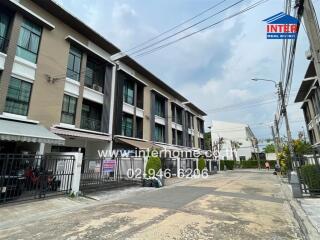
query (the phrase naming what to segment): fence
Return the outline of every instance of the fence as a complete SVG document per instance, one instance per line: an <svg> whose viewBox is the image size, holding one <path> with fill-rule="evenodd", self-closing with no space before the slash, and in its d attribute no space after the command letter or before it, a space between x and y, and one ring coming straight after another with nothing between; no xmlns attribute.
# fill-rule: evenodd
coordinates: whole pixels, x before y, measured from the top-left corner
<svg viewBox="0 0 320 240"><path fill-rule="evenodd" d="M90 158L86 157L88 158L83 159L81 172L80 185L80 191L85 193L99 190L130 185L135 184L141 181L144 167L144 163L143 158L121 158L121 157L113 159L100 159Z"/></svg>
<svg viewBox="0 0 320 240"><path fill-rule="evenodd" d="M300 181L301 185L301 189L303 196L309 196L313 197L316 196L320 196L320 173L319 156L303 156L305 157L300 157L296 158L295 164Z"/></svg>
<svg viewBox="0 0 320 240"><path fill-rule="evenodd" d="M15 201L22 201L48 197L49 196L54 196L71 192L71 187L73 175L73 167L75 159L74 156L38 155L0 154L0 204Z"/></svg>

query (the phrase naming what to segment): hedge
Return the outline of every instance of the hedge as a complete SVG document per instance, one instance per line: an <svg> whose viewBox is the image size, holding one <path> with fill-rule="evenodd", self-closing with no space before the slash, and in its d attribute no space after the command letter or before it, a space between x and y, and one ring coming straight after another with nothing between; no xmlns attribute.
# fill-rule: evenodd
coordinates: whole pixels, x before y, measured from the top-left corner
<svg viewBox="0 0 320 240"><path fill-rule="evenodd" d="M258 161L256 160L244 160L246 161L241 161L240 166L241 164L241 168L258 168ZM270 165L271 170L272 169L275 168L276 161L268 161ZM260 161L261 168L264 168L265 166L265 161L263 160Z"/></svg>
<svg viewBox="0 0 320 240"><path fill-rule="evenodd" d="M220 160L221 167L219 168L222 170L224 170L224 166L226 166L227 170L233 170L234 168L235 162L232 160Z"/></svg>
<svg viewBox="0 0 320 240"><path fill-rule="evenodd" d="M202 171L206 166L206 162L204 158L202 157L200 157L198 163L198 168L201 173Z"/></svg>
<svg viewBox="0 0 320 240"><path fill-rule="evenodd" d="M159 157L154 157L150 156L147 163L146 168L146 173L148 177L151 177L156 175L161 168L161 161ZM154 169L154 171L155 175L150 175L149 172L150 169Z"/></svg>
<svg viewBox="0 0 320 240"><path fill-rule="evenodd" d="M305 165L301 167L301 174L303 179L305 183L308 187L310 192L310 194L320 194L320 170L318 166L314 165Z"/></svg>

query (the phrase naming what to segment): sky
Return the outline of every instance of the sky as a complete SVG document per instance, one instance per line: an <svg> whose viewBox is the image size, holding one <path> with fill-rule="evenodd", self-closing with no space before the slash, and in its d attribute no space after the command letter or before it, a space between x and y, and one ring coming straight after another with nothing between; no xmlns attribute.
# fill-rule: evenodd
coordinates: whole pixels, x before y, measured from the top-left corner
<svg viewBox="0 0 320 240"><path fill-rule="evenodd" d="M213 120L248 123L259 140L271 138L270 122L275 118L277 94L274 85L269 82L256 82L249 80L253 77L279 80L280 75L282 40L266 40L266 26L262 20L283 11L284 0L270 0L256 8L200 33L192 36L153 53L139 57L131 56L153 73L203 110L209 115L204 119L207 128ZM121 49L127 50L163 32L206 9L216 4L219 0L89 0L57 0L64 8L79 18ZM305 31L301 28L298 41L292 88L288 110L293 136L296 137L298 132L305 128L302 112L300 108L301 104L294 104L293 101L309 63L305 56L305 52L310 47ZM257 0L245 0L238 5L178 36L181 36L211 24L242 9ZM226 0L223 4L193 21L200 20L236 2L236 0ZM313 0L319 19L320 7L320 0ZM282 123L281 127L283 134L285 129Z"/></svg>

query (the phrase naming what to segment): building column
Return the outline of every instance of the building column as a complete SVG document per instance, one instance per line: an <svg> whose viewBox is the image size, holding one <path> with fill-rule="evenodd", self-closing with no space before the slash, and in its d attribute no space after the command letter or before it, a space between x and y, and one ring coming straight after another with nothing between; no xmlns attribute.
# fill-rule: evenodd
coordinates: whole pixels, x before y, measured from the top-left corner
<svg viewBox="0 0 320 240"><path fill-rule="evenodd" d="M11 77L12 70L15 57L17 44L20 32L20 28L22 24L23 19L22 15L19 14L21 13L16 12L13 19L11 29L10 28L9 41L7 51L7 56L5 62L4 69L1 76L0 87L0 115L5 110L5 106L7 93L9 84Z"/></svg>
<svg viewBox="0 0 320 240"><path fill-rule="evenodd" d="M133 137L136 138L137 136L137 122L136 118L137 106L137 84L138 83L134 82L134 107L133 122Z"/></svg>
<svg viewBox="0 0 320 240"><path fill-rule="evenodd" d="M81 116L82 110L83 96L84 86L86 71L87 59L87 55L84 51L82 54L81 66L80 75L80 82L79 95L77 101L77 106L75 120L75 124L76 128L80 128L81 124Z"/></svg>

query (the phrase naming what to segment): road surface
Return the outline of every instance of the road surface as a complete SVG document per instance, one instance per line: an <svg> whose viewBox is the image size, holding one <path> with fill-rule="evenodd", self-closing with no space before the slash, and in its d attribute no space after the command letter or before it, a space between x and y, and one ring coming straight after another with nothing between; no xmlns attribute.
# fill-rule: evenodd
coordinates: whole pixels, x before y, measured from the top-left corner
<svg viewBox="0 0 320 240"><path fill-rule="evenodd" d="M183 180L170 186L160 189L151 189L135 190L117 199L102 198L98 201L87 199L79 199L75 200L66 198L48 200L15 206L7 206L0 208L0 239L119 239L216 239L302 239L299 229L295 221L288 204L282 192L279 179L270 172L234 171L230 171L203 179Z"/></svg>

